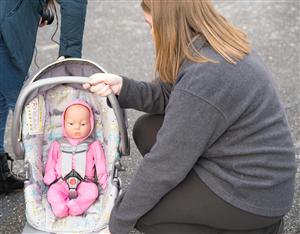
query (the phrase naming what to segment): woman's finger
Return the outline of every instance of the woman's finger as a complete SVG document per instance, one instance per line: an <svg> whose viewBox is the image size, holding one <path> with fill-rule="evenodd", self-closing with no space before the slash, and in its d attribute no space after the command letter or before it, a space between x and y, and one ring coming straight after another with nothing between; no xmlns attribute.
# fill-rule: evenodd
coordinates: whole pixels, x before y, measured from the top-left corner
<svg viewBox="0 0 300 234"><path fill-rule="evenodd" d="M110 89L109 85L106 85L104 86L97 91L96 94L100 95L101 96L106 96L111 93L111 89Z"/></svg>
<svg viewBox="0 0 300 234"><path fill-rule="evenodd" d="M90 91L93 92L97 92L97 94L100 90L101 92L101 89L106 85L103 83L98 83L100 84L93 85L90 87Z"/></svg>
<svg viewBox="0 0 300 234"><path fill-rule="evenodd" d="M92 86L88 83L86 83L81 86L85 89L88 89Z"/></svg>
<svg viewBox="0 0 300 234"><path fill-rule="evenodd" d="M103 73L95 73L97 74L92 74L94 75L90 76L89 82L92 86L93 85L107 81L107 75L109 74Z"/></svg>
<svg viewBox="0 0 300 234"><path fill-rule="evenodd" d="M105 97L112 93L112 91L113 90L109 89L104 93L103 94L102 96L106 96Z"/></svg>

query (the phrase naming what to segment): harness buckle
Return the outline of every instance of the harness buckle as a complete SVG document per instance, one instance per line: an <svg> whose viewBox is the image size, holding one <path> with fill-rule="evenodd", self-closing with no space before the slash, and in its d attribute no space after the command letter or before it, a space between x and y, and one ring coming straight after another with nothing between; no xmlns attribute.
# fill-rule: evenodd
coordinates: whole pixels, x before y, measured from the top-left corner
<svg viewBox="0 0 300 234"><path fill-rule="evenodd" d="M74 170L72 170L68 175L64 177L64 179L66 182L69 188L69 197L70 199L74 199L78 197L77 188L78 186L83 180L79 174Z"/></svg>

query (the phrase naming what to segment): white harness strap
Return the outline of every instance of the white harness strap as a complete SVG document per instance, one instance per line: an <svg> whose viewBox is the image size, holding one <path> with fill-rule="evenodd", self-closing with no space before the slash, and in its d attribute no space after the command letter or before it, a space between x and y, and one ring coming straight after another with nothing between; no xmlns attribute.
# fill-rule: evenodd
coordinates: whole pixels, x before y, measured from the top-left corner
<svg viewBox="0 0 300 234"><path fill-rule="evenodd" d="M66 176L74 169L81 177L83 179L85 178L86 162L86 155L89 145L89 143L84 142L75 146L70 145L70 144L65 141L60 144L61 155L62 159L62 179ZM73 160L75 160L75 168L72 167L73 164Z"/></svg>

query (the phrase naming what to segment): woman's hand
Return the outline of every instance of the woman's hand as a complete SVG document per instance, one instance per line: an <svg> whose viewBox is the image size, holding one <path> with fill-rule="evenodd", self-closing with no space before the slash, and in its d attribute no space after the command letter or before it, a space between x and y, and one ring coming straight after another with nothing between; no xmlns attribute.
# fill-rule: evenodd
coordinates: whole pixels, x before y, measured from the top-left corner
<svg viewBox="0 0 300 234"><path fill-rule="evenodd" d="M107 96L113 92L114 94L119 95L122 87L123 81L122 77L119 76L114 74L108 73L97 73L90 76L90 79L88 83L83 84L83 88L85 89L89 89L91 92L96 94L100 96Z"/></svg>

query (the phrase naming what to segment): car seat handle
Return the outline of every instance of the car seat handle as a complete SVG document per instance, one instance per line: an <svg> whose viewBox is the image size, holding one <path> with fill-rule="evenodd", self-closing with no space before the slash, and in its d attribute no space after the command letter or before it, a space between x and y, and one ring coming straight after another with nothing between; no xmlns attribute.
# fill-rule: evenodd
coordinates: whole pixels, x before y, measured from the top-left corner
<svg viewBox="0 0 300 234"><path fill-rule="evenodd" d="M23 159L25 153L24 146L22 140L22 130L20 126L22 126L22 112L26 103L28 102L29 95L35 90L45 86L51 85L68 84L83 84L89 82L89 77L73 76L56 76L58 77L45 78L35 81L23 87L19 95L15 108L13 118L11 137L12 149L17 159ZM129 155L130 150L128 137L126 125L124 115L122 110L119 105L118 101L115 95L113 93L107 96L107 97L115 114L118 124L119 128L120 136L121 137L119 147L119 151L121 155Z"/></svg>

